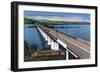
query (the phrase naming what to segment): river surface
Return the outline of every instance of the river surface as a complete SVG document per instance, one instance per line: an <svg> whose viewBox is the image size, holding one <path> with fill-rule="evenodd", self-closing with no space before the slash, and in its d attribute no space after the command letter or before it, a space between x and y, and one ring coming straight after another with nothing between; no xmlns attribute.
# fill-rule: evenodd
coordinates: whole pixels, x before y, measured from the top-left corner
<svg viewBox="0 0 100 73"><path fill-rule="evenodd" d="M85 40L90 41L90 25L82 25L76 24L73 24L69 25L54 25L53 28L50 28L55 30L63 33L71 36L76 38L80 38ZM41 38L41 35L35 26L35 28L29 28L29 26L34 26L34 23L33 25L31 24L25 24L24 29L24 39L29 45L34 44L35 44L39 47L36 49L40 50L45 47L43 44L46 44L44 40Z"/></svg>
<svg viewBox="0 0 100 73"><path fill-rule="evenodd" d="M84 25L74 24L70 24L72 25L55 25L55 27L53 29L57 31L62 32L65 34L69 35L76 38L80 38L86 40L86 41L90 41L90 25L86 24L88 25L84 24L86 25L82 24ZM56 27L58 28L55 28Z"/></svg>

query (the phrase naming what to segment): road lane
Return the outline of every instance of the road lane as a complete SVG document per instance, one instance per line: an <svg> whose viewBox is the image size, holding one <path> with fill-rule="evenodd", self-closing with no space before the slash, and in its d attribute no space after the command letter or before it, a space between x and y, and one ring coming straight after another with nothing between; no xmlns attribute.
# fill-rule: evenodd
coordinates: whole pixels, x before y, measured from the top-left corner
<svg viewBox="0 0 100 73"><path fill-rule="evenodd" d="M56 31L50 28L44 27L46 26L38 25L38 27L39 27L47 33L55 38L60 40L68 46L69 50L70 50L80 57L80 58L85 59L86 59L90 58L90 44L87 44L83 43L83 42L71 37L64 34Z"/></svg>

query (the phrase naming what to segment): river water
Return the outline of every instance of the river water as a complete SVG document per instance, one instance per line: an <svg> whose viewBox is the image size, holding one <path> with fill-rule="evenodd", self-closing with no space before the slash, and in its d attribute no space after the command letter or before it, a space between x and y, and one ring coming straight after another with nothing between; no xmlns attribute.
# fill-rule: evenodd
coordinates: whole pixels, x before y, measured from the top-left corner
<svg viewBox="0 0 100 73"><path fill-rule="evenodd" d="M54 25L54 27L50 29L54 29L55 30L63 33L71 36L76 38L80 38L85 40L90 41L90 25L82 25L76 24L73 24L69 25ZM45 47L43 44L47 45L46 44L45 42L44 39L42 39L40 34L36 27L34 28L29 28L29 26L34 26L34 24L28 24L30 25L26 24L25 23L24 30L24 39L29 45L34 44L35 44L39 47L36 49L40 50Z"/></svg>
<svg viewBox="0 0 100 73"><path fill-rule="evenodd" d="M62 32L65 34L69 35L76 38L80 38L86 40L86 41L90 41L90 25L86 24L88 25L84 24L86 25L73 24L72 24L70 25L55 25L55 27L53 29L57 31ZM57 28L56 29L56 27L57 27Z"/></svg>

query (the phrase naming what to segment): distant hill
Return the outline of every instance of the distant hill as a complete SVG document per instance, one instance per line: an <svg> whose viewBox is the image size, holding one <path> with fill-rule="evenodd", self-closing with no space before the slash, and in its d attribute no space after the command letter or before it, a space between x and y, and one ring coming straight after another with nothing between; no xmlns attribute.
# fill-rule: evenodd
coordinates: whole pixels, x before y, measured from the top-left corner
<svg viewBox="0 0 100 73"><path fill-rule="evenodd" d="M24 24L34 24L36 21L37 23L37 21L26 18L24 18Z"/></svg>
<svg viewBox="0 0 100 73"><path fill-rule="evenodd" d="M84 24L82 25L91 24L88 22L80 21L82 22L74 21L70 22L72 21L49 21L45 23L53 25L51 24Z"/></svg>
<svg viewBox="0 0 100 73"><path fill-rule="evenodd" d="M52 23L57 24L62 24L66 23L79 24L90 24L89 20L84 20L80 18L65 18L67 19L55 20L48 20L48 23L50 23L54 24Z"/></svg>

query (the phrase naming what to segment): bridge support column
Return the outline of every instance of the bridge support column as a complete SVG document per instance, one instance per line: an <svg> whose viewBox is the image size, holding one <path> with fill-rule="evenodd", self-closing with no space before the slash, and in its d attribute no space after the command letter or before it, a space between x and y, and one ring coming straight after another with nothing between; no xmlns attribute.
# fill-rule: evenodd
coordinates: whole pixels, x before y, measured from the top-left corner
<svg viewBox="0 0 100 73"><path fill-rule="evenodd" d="M51 39L48 35L47 37L47 42L48 40L47 44L50 45L51 45L52 41L51 43Z"/></svg>
<svg viewBox="0 0 100 73"><path fill-rule="evenodd" d="M45 34L43 35L45 39L46 42L48 38L47 34L43 33Z"/></svg>
<svg viewBox="0 0 100 73"><path fill-rule="evenodd" d="M52 50L59 50L59 44L49 37L41 28L37 27L41 34L45 40L46 42L47 40L47 44L50 45Z"/></svg>
<svg viewBox="0 0 100 73"><path fill-rule="evenodd" d="M66 50L66 58L68 61L69 57L69 52L70 51Z"/></svg>
<svg viewBox="0 0 100 73"><path fill-rule="evenodd" d="M58 43L53 41L51 45L51 49L54 50L59 50L59 44Z"/></svg>
<svg viewBox="0 0 100 73"><path fill-rule="evenodd" d="M55 50L59 50L59 45L56 41L55 44Z"/></svg>
<svg viewBox="0 0 100 73"><path fill-rule="evenodd" d="M45 34L41 29L42 33L41 33L43 37L44 38L45 38Z"/></svg>

